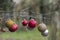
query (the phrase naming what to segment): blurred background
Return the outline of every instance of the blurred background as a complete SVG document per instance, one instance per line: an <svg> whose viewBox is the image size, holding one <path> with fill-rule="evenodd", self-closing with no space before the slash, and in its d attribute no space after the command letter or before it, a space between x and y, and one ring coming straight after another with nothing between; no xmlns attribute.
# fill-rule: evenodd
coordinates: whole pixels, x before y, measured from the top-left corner
<svg viewBox="0 0 60 40"><path fill-rule="evenodd" d="M0 29L2 28L6 31L4 32L3 30L3 32L0 30L0 40L60 40L60 0L0 0ZM49 31L49 32L48 36L43 36L42 37L41 32L38 31L37 27L33 30L31 31L26 28L27 27L22 26L21 22L22 22L23 19L30 20L30 18L34 18L37 22L39 24L41 23L39 22L44 22L46 24ZM9 32L9 31L5 25L4 26L4 22L6 19L7 18L11 18L14 22L18 24L19 27L17 31L13 32ZM6 18L5 18L5 17L6 17Z"/></svg>

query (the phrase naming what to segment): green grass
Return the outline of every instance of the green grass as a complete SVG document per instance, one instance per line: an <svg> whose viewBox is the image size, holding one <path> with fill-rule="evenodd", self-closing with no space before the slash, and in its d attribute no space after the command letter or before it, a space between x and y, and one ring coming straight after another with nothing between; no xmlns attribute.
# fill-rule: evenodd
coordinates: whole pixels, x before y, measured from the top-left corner
<svg viewBox="0 0 60 40"><path fill-rule="evenodd" d="M35 29L31 31L25 31L15 32L11 33L11 32L0 33L0 40L2 38L4 40L48 40L48 37L46 37L42 36L40 32L36 29Z"/></svg>

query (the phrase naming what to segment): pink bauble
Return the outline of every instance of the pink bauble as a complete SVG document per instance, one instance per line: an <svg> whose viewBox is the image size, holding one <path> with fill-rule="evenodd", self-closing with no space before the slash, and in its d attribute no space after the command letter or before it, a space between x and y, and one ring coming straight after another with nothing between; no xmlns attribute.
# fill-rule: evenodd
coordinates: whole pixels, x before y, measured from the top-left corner
<svg viewBox="0 0 60 40"><path fill-rule="evenodd" d="M15 32L18 28L18 25L17 24L13 24L12 27L9 28L10 33L11 32Z"/></svg>

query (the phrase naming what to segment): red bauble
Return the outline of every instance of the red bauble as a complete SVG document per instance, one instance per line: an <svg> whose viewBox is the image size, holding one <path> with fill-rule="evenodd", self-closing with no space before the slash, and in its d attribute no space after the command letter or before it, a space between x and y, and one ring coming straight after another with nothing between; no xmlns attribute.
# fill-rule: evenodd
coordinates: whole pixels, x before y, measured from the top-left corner
<svg viewBox="0 0 60 40"><path fill-rule="evenodd" d="M28 23L28 27L26 27L32 29L36 27L37 22L33 19L31 19Z"/></svg>
<svg viewBox="0 0 60 40"><path fill-rule="evenodd" d="M18 28L18 25L17 24L13 24L12 27L9 28L10 33L11 32L15 32Z"/></svg>
<svg viewBox="0 0 60 40"><path fill-rule="evenodd" d="M27 26L28 22L25 18L23 21L22 19L22 24L23 26Z"/></svg>

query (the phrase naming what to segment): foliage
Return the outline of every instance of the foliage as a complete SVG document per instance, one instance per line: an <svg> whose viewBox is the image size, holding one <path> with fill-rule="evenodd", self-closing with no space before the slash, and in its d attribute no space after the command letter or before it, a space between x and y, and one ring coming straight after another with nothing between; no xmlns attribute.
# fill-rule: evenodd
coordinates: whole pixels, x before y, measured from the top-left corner
<svg viewBox="0 0 60 40"><path fill-rule="evenodd" d="M0 8L3 8L3 10L9 10L10 9L11 1L9 0L0 0Z"/></svg>

